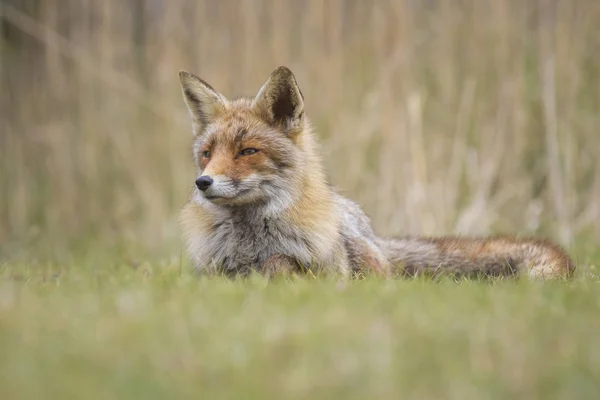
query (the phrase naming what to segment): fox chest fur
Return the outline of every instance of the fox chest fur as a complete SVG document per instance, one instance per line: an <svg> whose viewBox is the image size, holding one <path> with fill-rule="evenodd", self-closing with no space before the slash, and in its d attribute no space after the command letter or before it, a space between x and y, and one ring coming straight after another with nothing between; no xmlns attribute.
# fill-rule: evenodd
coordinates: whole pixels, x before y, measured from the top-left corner
<svg viewBox="0 0 600 400"><path fill-rule="evenodd" d="M216 220L210 229L210 233L197 238L203 250L201 256L203 260L199 260L227 274L244 274L251 270L256 270L270 257L277 254L281 254L293 257L306 266L310 264L314 246L309 237L295 227L284 223L277 218L263 217L241 213L233 213L232 215Z"/></svg>
<svg viewBox="0 0 600 400"><path fill-rule="evenodd" d="M221 273L229 276L238 275L246 275L253 271L260 271L261 266L271 257L280 255L287 256L295 260L299 267L317 269L343 265L338 258L342 253L338 247L337 227L323 223L322 229L309 230L290 222L286 215L267 215L259 210L220 210L216 212L204 209L192 200L183 208L182 217L186 230L188 248L194 256L194 262L198 270L213 273Z"/></svg>

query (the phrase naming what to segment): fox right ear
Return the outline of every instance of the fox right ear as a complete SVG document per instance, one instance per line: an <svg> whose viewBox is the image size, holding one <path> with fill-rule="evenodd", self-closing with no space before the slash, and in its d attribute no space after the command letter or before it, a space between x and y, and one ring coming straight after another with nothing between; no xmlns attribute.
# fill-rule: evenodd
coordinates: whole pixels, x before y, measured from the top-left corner
<svg viewBox="0 0 600 400"><path fill-rule="evenodd" d="M213 121L227 109L227 101L222 95L217 92L208 84L196 76L186 71L180 71L179 74L184 99L195 125L199 125L199 127L205 126Z"/></svg>
<svg viewBox="0 0 600 400"><path fill-rule="evenodd" d="M263 117L266 121L283 129L288 135L298 131L303 128L304 105L303 96L299 88L293 73L287 67L281 66L274 70L253 101L253 106Z"/></svg>

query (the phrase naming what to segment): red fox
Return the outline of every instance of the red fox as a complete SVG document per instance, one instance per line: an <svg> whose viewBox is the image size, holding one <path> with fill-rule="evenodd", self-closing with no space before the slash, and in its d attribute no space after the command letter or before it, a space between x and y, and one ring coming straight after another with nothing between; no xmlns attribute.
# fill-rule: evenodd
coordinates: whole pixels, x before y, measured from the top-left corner
<svg viewBox="0 0 600 400"><path fill-rule="evenodd" d="M304 97L293 74L288 68L282 66L275 69L255 97L229 100L195 75L185 71L179 73L183 96L193 122L193 154L197 170L197 178L190 199L181 211L181 220L188 251L198 271L219 273L229 276L242 276L255 272L269 277L300 273L332 273L347 277L363 274L374 274L384 277L445 273L458 275L527 276L537 278L572 277L575 267L569 256L557 245L544 240L511 238L507 236L482 238L450 237L429 238L425 237L381 238L375 235L368 218L356 203L340 195L327 181L318 152L317 141L304 111Z"/></svg>

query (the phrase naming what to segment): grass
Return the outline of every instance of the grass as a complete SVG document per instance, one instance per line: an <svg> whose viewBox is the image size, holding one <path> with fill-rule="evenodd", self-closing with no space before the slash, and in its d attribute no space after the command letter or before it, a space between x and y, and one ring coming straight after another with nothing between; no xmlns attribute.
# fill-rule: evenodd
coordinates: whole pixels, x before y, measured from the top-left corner
<svg viewBox="0 0 600 400"><path fill-rule="evenodd" d="M303 280L268 283L260 278L241 281L200 278L178 263L125 266L92 264L73 267L43 266L7 263L1 268L0 297L0 399L50 398L123 399L206 398L278 398L420 398L490 399L495 398L596 398L600 390L600 283L592 276L568 282L531 283L524 281L499 281L494 283L409 280L388 281L370 280L347 282Z"/></svg>

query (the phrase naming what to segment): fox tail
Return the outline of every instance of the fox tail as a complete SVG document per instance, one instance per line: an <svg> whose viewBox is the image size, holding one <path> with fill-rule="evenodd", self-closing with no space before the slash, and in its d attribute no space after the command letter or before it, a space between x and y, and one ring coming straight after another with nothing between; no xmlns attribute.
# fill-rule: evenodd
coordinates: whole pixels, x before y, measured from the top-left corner
<svg viewBox="0 0 600 400"><path fill-rule="evenodd" d="M415 276L421 274L447 274L458 276L482 275L495 277L525 275L535 279L571 278L575 270L575 265L567 253L560 247L551 241L528 238L520 238L504 236L481 238L453 236L444 237L425 237L381 238L378 243L383 252L395 266L397 275Z"/></svg>

